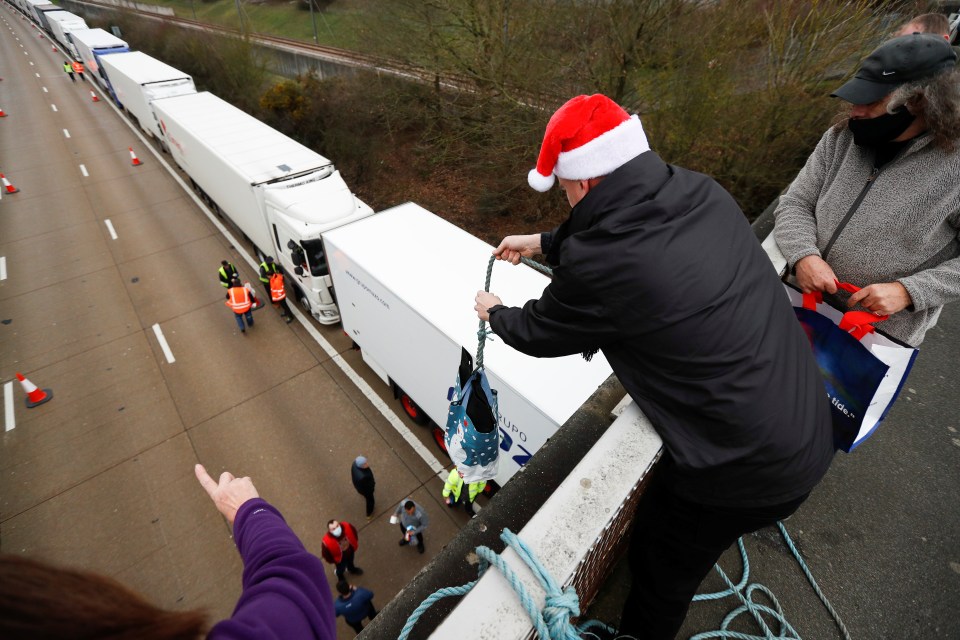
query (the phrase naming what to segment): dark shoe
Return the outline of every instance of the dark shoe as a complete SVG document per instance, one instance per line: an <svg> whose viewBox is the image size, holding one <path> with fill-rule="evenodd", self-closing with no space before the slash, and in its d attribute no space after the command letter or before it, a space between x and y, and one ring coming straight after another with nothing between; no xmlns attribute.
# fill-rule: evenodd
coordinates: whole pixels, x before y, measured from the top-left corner
<svg viewBox="0 0 960 640"><path fill-rule="evenodd" d="M409 541L405 539L401 539L398 544L400 545L398 546L405 546L410 544L410 542Z"/></svg>
<svg viewBox="0 0 960 640"><path fill-rule="evenodd" d="M242 333L245 333L245 329L240 329L241 334Z"/></svg>
<svg viewBox="0 0 960 640"><path fill-rule="evenodd" d="M252 320L251 319L248 323L248 324L251 328L254 324L254 321Z"/></svg>
<svg viewBox="0 0 960 640"><path fill-rule="evenodd" d="M417 549L420 554L423 554L425 551L425 549L423 545L421 544L417 546Z"/></svg>
<svg viewBox="0 0 960 640"><path fill-rule="evenodd" d="M360 568L355 566L352 570L348 568L347 571L352 574L355 575L361 575L365 572Z"/></svg>
<svg viewBox="0 0 960 640"><path fill-rule="evenodd" d="M293 321L293 317L289 315L283 317L288 325L290 323Z"/></svg>

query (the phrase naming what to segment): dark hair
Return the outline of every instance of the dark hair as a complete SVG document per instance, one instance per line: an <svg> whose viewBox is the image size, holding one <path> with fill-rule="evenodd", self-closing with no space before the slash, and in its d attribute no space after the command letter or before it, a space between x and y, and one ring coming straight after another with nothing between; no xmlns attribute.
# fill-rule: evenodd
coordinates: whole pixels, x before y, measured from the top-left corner
<svg viewBox="0 0 960 640"><path fill-rule="evenodd" d="M336 519L332 519L328 521L328 527L336 521Z"/></svg>
<svg viewBox="0 0 960 640"><path fill-rule="evenodd" d="M338 581L336 587L337 591L342 595L346 595L351 592L351 588L349 584L345 581Z"/></svg>
<svg viewBox="0 0 960 640"><path fill-rule="evenodd" d="M221 263L222 266L227 267L229 266L229 262L226 260L222 260Z"/></svg>
<svg viewBox="0 0 960 640"><path fill-rule="evenodd" d="M949 21L946 15L939 13L927 13L916 16L901 25L900 30L914 24L918 29L914 32L941 35L949 35L950 27Z"/></svg>
<svg viewBox="0 0 960 640"><path fill-rule="evenodd" d="M8 554L0 554L0 637L11 640L24 639L39 640L69 638L76 640L107 638L114 640L194 640L202 637L207 627L206 616L201 610L169 611L154 606L141 596L111 578L90 572L60 568L30 558Z"/></svg>
<svg viewBox="0 0 960 640"><path fill-rule="evenodd" d="M407 510L415 509L416 505L415 504L412 500L407 500L404 504L404 509Z"/></svg>

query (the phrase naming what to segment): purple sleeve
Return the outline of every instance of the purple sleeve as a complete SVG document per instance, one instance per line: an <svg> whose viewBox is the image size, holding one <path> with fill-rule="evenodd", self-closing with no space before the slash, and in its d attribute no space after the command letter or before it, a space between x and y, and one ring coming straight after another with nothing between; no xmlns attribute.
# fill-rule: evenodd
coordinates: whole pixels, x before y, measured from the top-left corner
<svg viewBox="0 0 960 640"><path fill-rule="evenodd" d="M242 594L230 619L222 621L215 625L207 637L214 640L278 640L287 638L329 640L336 638L333 604L323 565L317 557L307 551L276 509L260 498L246 501L239 509L234 524L234 538L244 565Z"/></svg>

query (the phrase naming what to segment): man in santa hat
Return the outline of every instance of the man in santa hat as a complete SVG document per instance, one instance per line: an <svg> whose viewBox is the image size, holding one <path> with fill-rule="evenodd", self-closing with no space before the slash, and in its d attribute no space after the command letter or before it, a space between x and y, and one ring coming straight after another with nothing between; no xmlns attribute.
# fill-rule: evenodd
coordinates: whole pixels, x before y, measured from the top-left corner
<svg viewBox="0 0 960 640"><path fill-rule="evenodd" d="M509 346L535 357L555 357L579 353L588 359L601 350L626 389L662 437L666 453L651 488L642 498L629 553L634 581L623 612L620 632L648 639L674 638L699 585L719 556L740 537L793 514L826 472L834 454L830 411L820 371L776 273L734 199L710 177L664 163L649 147L641 122L603 95L573 97L553 115L547 126L537 165L528 178L531 187L546 192L557 179L572 208L569 218L552 232L504 238L493 254L516 265L521 257L543 253L554 268L554 278L539 299L510 301L523 307L508 307L493 293L477 292L475 310Z"/></svg>

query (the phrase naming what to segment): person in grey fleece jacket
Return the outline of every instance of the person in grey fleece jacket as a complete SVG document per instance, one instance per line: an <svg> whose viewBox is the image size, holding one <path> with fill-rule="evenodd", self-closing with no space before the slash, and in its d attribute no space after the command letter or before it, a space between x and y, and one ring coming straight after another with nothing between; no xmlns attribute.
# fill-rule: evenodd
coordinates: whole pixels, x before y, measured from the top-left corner
<svg viewBox="0 0 960 640"><path fill-rule="evenodd" d="M853 104L848 118L827 131L781 200L776 211L775 239L803 292L822 291L835 306L858 306L881 316L891 316L879 327L890 335L915 347L921 343L927 330L935 325L943 305L960 297L960 72L955 69L956 56L945 40L932 35L914 34L888 40L867 58L853 78L833 94ZM847 282L863 288L853 295L837 290L836 281Z"/></svg>
<svg viewBox="0 0 960 640"><path fill-rule="evenodd" d="M412 500L408 498L398 506L394 514L398 519L400 528L404 536L399 542L399 546L405 546L415 542L419 553L424 553L424 546L423 531L429 523L429 519L424 509Z"/></svg>

